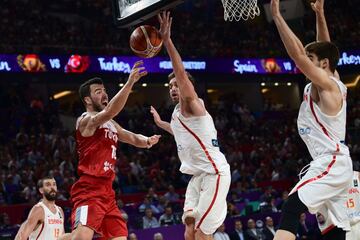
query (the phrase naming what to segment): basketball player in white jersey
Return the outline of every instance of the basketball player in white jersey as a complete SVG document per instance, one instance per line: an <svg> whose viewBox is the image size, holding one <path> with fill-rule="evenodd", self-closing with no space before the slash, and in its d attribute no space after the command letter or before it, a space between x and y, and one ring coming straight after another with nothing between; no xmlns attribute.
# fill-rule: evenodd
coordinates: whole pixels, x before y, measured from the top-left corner
<svg viewBox="0 0 360 240"><path fill-rule="evenodd" d="M360 237L360 185L359 187L360 179L360 173L354 170L353 175L353 179L350 187L348 190L348 196L346 204L348 217L350 221L351 230L346 233L346 240L358 240ZM334 225L328 215L328 210L327 212L325 208L322 212L322 210L317 214L317 218L319 227L322 232L327 231Z"/></svg>
<svg viewBox="0 0 360 240"><path fill-rule="evenodd" d="M350 220L351 230L350 232L347 232L346 236L346 240L356 240L360 238L360 172L356 171L354 171L352 183L351 187L348 192L348 199L346 205L348 209L348 216Z"/></svg>
<svg viewBox="0 0 360 240"><path fill-rule="evenodd" d="M42 194L42 200L32 208L27 219L21 226L14 240L57 240L61 238L63 240L70 240L70 234L65 234L64 229L64 214L62 209L58 206L55 203L57 192L57 187L55 179L50 177L46 177L38 181L39 192Z"/></svg>
<svg viewBox="0 0 360 240"><path fill-rule="evenodd" d="M328 33L325 29L326 24L325 17L317 14L318 42L308 44L305 48L288 26L281 15L279 8L279 0L271 0L271 10L276 27L288 53L298 67L311 82L304 89L304 99L300 107L298 118L298 125L299 133L306 145L313 159L306 173L291 192L288 201L284 203L279 229L275 235L275 240L295 240L299 214L308 210L314 214L320 211L326 212L333 224L324 234L324 239L334 239L341 240L345 239L346 231L351 230L346 208L347 193L352 177L352 164L348 148L344 143L346 128L346 98L347 90L345 85L340 80L336 72L336 68L339 58L339 53L337 47L329 41ZM323 5L319 0L313 8Z"/></svg>
<svg viewBox="0 0 360 240"><path fill-rule="evenodd" d="M183 222L186 224L185 235L185 240L204 239L213 239L212 235L223 222L226 216L227 209L226 198L230 184L230 168L226 160L224 155L220 152L217 137L217 133L212 118L206 110L203 101L198 97L190 80L191 76L185 70L181 58L174 45L170 37L172 19L168 11L159 15L160 31L164 45L171 59L174 72L169 77L170 96L173 101L177 103L170 123L162 121L156 111L152 106L151 111L154 117L155 123L161 128L174 135L181 163L180 172L193 176L188 184L184 206Z"/></svg>

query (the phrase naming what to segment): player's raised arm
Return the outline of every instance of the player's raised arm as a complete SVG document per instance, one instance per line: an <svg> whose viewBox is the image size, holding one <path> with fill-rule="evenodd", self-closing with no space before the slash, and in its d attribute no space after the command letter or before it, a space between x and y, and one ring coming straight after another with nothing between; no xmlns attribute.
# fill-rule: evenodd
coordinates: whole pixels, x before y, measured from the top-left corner
<svg viewBox="0 0 360 240"><path fill-rule="evenodd" d="M190 114L196 115L205 115L206 111L204 106L200 102L198 96L192 83L189 79L185 70L181 57L172 41L170 37L171 33L172 17L170 17L170 12L164 12L160 14L159 13L158 17L160 24L160 28L159 32L163 40L163 43L170 57L172 63L177 85L181 94L181 100L189 103L189 108Z"/></svg>
<svg viewBox="0 0 360 240"><path fill-rule="evenodd" d="M311 6L313 10L316 14L316 19L317 41L325 41L330 42L331 40L328 28L324 11L324 1L326 0L316 0L316 2L311 3ZM338 73L336 70L334 74L337 79L339 79L340 78Z"/></svg>
<svg viewBox="0 0 360 240"><path fill-rule="evenodd" d="M273 18L283 43L289 55L295 63L308 79L321 88L325 90L333 90L338 87L333 81L329 81L329 77L326 71L321 68L317 66L311 61L307 55L304 47L301 42L292 31L287 24L281 15L279 8L279 0L271 0L271 10ZM329 64L329 60L324 58L323 64Z"/></svg>
<svg viewBox="0 0 360 240"><path fill-rule="evenodd" d="M171 134L174 135L171 128L170 123L162 120L160 116L156 110L152 105L150 108L150 111L153 116L155 124L160 128L161 128Z"/></svg>
<svg viewBox="0 0 360 240"><path fill-rule="evenodd" d="M316 21L317 37L317 41L326 41L330 42L331 41L329 33L325 16L324 11L324 1L326 0L316 0L316 2L312 2L311 5L311 7L316 14Z"/></svg>
<svg viewBox="0 0 360 240"><path fill-rule="evenodd" d="M22 224L15 238L15 240L27 240L30 235L34 230L37 225L42 221L43 221L44 213L44 211L42 207L38 206L34 206L30 212L28 217L26 221Z"/></svg>
<svg viewBox="0 0 360 240"><path fill-rule="evenodd" d="M113 97L109 103L107 103L107 95L104 86L101 84L92 84L89 93L90 96L81 96L85 105L90 106L93 111L98 112L95 114L90 114L83 118L80 122L80 130L83 135L86 136L92 135L96 128L106 122L115 117L122 110L125 105L129 95L133 86L139 79L147 74L147 72L143 66L143 62L138 60L134 65L129 76L128 80L119 92ZM93 98L100 98L101 102L96 104L102 104L106 106L102 109L97 110ZM81 92L81 86L80 89Z"/></svg>

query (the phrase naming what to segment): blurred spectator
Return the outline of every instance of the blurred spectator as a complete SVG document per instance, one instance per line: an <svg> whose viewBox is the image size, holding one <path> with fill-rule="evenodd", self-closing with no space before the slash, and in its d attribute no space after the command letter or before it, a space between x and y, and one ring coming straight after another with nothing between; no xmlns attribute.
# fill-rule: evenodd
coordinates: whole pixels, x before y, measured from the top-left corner
<svg viewBox="0 0 360 240"><path fill-rule="evenodd" d="M139 207L139 212L143 212L148 208L150 208L154 214L159 214L160 212L158 208L154 205L152 204L150 199L152 198L148 195L146 195L143 202Z"/></svg>
<svg viewBox="0 0 360 240"><path fill-rule="evenodd" d="M137 240L137 237L135 233L130 233L128 239L129 240Z"/></svg>
<svg viewBox="0 0 360 240"><path fill-rule="evenodd" d="M173 185L169 185L168 190L169 191L165 193L164 197L170 202L175 202L179 200L179 194L175 192L175 189Z"/></svg>
<svg viewBox="0 0 360 240"><path fill-rule="evenodd" d="M143 218L143 229L154 228L156 228L160 226L158 220L153 216L153 212L151 208L146 208L145 212L145 216Z"/></svg>
<svg viewBox="0 0 360 240"><path fill-rule="evenodd" d="M230 239L229 235L225 232L225 225L223 222L214 234L213 236L214 240L230 240Z"/></svg>
<svg viewBox="0 0 360 240"><path fill-rule="evenodd" d="M255 221L253 219L249 219L247 225L248 229L246 231L247 239L252 240L262 240L264 238L262 232L260 230L256 229Z"/></svg>
<svg viewBox="0 0 360 240"><path fill-rule="evenodd" d="M161 226L166 226L178 224L181 222L178 216L173 214L173 211L171 206L167 206L165 209L165 213L164 214L160 216L159 221Z"/></svg>
<svg viewBox="0 0 360 240"><path fill-rule="evenodd" d="M163 235L160 233L155 233L154 236L154 240L163 240Z"/></svg>
<svg viewBox="0 0 360 240"><path fill-rule="evenodd" d="M266 217L265 227L263 229L263 235L266 237L263 239L268 240L273 240L276 230L274 229L274 225L273 220L270 216Z"/></svg>
<svg viewBox="0 0 360 240"><path fill-rule="evenodd" d="M230 240L247 240L247 239L243 230L243 226L241 221L240 220L236 220L234 224L234 231L228 236L230 236Z"/></svg>

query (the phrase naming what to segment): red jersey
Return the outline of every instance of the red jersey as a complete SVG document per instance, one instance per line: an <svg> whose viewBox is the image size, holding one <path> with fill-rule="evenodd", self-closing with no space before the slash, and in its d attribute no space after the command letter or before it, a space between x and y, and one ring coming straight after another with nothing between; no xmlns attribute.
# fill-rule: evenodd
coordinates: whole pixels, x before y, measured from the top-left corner
<svg viewBox="0 0 360 240"><path fill-rule="evenodd" d="M76 131L76 135L77 149L79 158L78 169L78 174L80 177L84 175L109 179L114 180L115 176L116 150L117 143L118 139L117 131L115 125L110 121L109 121L98 127L93 135L89 137L82 136L80 130L78 129L79 121L88 113L83 113L77 122Z"/></svg>

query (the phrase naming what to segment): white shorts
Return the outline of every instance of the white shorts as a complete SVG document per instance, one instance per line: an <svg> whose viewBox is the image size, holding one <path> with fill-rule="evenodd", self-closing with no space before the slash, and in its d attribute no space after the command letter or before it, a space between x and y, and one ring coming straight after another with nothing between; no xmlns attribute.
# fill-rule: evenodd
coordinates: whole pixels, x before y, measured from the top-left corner
<svg viewBox="0 0 360 240"><path fill-rule="evenodd" d="M346 240L359 240L360 238L360 222L357 222L357 223L351 226L351 231L350 231L346 233Z"/></svg>
<svg viewBox="0 0 360 240"><path fill-rule="evenodd" d="M206 234L213 234L226 218L227 212L227 204L226 199L229 189L231 181L230 171L225 175L217 175L204 173L198 176L193 176L188 184L185 197L183 220L184 223L185 217L190 213L195 219L195 229L201 229L202 232Z"/></svg>
<svg viewBox="0 0 360 240"><path fill-rule="evenodd" d="M294 188L290 194L297 191L300 199L308 208L310 213L315 214L319 212L324 215L326 222L330 221L336 226L347 231L350 230L350 223L347 214L346 202L347 200L347 191L351 185L353 176L352 161L349 156L339 155L332 155L318 158L311 162L310 166L307 172ZM321 224L319 229L323 232L326 231L329 226L321 227Z"/></svg>

